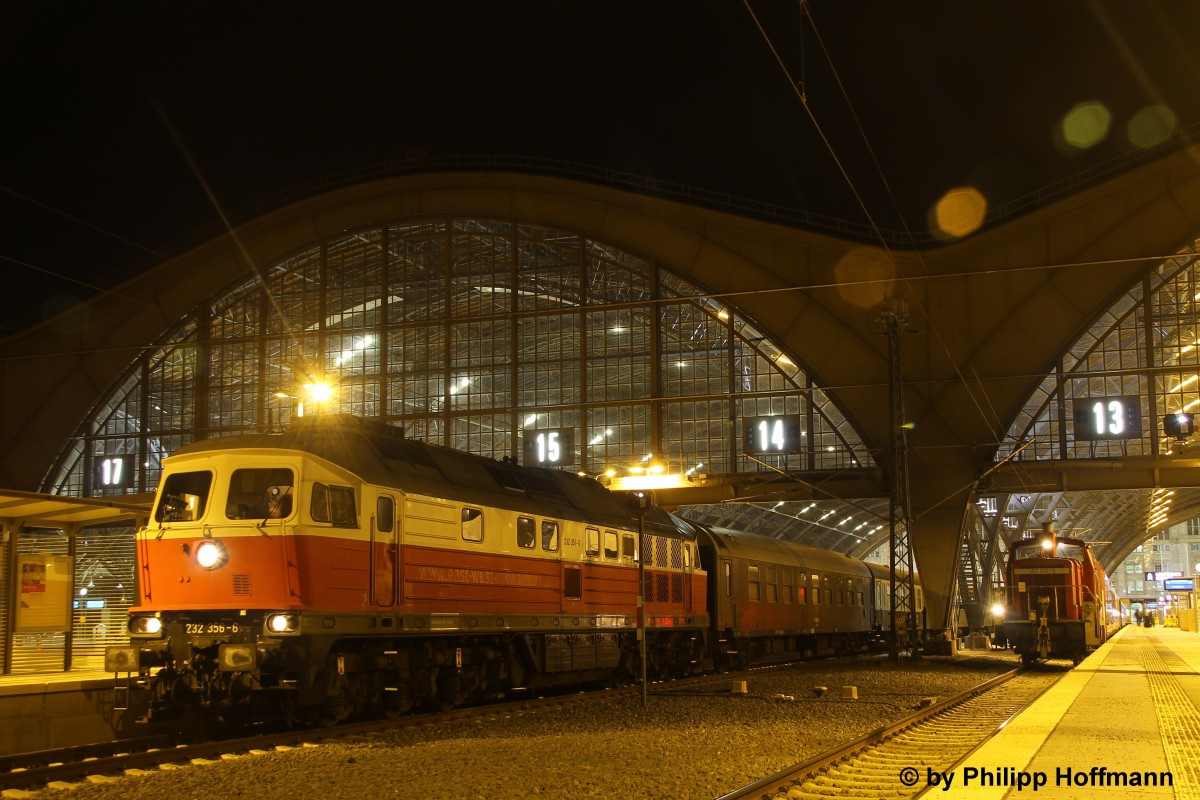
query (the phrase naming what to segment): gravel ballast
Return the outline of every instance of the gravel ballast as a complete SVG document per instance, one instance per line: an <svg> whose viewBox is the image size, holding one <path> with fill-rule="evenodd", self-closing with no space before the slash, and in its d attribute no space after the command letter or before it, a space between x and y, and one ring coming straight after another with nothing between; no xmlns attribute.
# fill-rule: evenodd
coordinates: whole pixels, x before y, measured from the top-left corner
<svg viewBox="0 0 1200 800"><path fill-rule="evenodd" d="M763 672L749 678L746 695L732 693L729 681L698 690L653 691L643 709L640 696L624 696L597 703L570 703L522 713L503 714L326 742L316 745L116 778L115 782L74 784L66 794L47 787L36 796L70 796L73 800L210 799L290 800L393 797L466 800L625 798L696 800L714 798L847 741L913 711L927 698L943 699L1018 665L1012 653L992 651L952 657L929 657L895 665L885 662L830 662L825 668ZM855 686L858 699L844 699L843 687Z"/></svg>

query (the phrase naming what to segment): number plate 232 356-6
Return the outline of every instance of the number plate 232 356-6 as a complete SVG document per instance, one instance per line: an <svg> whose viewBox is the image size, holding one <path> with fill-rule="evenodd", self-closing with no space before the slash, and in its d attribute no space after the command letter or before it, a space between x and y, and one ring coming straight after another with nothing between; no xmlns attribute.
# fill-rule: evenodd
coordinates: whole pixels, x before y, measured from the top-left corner
<svg viewBox="0 0 1200 800"><path fill-rule="evenodd" d="M186 633L189 635L219 635L239 632L239 626L236 624L214 623L186 623Z"/></svg>

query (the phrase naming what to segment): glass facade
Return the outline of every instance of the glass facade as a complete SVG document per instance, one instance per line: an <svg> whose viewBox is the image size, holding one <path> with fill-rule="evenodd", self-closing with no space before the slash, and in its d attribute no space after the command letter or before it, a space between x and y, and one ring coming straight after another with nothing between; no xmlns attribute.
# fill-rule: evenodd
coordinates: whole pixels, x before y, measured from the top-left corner
<svg viewBox="0 0 1200 800"><path fill-rule="evenodd" d="M669 472L731 473L777 469L845 469L871 464L866 450L845 420L796 363L737 310L647 258L567 231L500 219L440 218L387 222L312 243L259 268L260 274L220 291L131 365L122 383L98 404L47 479L45 491L85 496L154 490L163 456L193 439L280 429L297 413L346 413L376 418L404 427L408 436L495 458L521 456L523 441L542 431L568 431L571 447L558 466L596 474L652 462ZM797 414L804 443L797 453L744 457L737 434L744 416ZM113 485L97 478L99 466L119 455L129 456L124 483ZM321 381L333 386L333 394L315 408L305 388Z"/></svg>
<svg viewBox="0 0 1200 800"><path fill-rule="evenodd" d="M1177 443L1164 435L1163 419L1178 412L1200 413L1200 284L1195 265L1199 242L1194 242L1177 256L1164 260L1095 321L1088 331L1059 360L1010 427L997 455L997 462L1011 455L1023 442L1033 441L1014 457L1019 460L1057 460L1169 454ZM1137 435L1098 439L1088 432L1099 424L1135 430ZM1114 420L1109 402L1097 410L1096 401L1130 397L1137 402Z"/></svg>

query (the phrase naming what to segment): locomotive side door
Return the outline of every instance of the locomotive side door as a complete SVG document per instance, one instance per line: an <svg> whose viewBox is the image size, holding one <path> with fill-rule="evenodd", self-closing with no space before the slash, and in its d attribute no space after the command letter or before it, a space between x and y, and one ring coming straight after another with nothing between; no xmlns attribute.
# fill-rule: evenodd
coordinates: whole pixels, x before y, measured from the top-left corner
<svg viewBox="0 0 1200 800"><path fill-rule="evenodd" d="M389 607L395 605L398 585L398 551L399 519L396 511L397 505L394 496L387 494L380 494L377 498L371 525L371 539L370 546L371 562L372 601L374 605Z"/></svg>

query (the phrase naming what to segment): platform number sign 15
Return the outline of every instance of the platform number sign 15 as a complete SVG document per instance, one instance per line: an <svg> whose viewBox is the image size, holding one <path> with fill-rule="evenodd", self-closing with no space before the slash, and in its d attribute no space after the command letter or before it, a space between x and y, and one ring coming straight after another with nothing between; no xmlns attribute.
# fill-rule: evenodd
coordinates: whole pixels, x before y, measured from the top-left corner
<svg viewBox="0 0 1200 800"><path fill-rule="evenodd" d="M526 430L523 434L523 442L522 463L527 466L546 467L572 464L575 460L574 451L573 434L572 430L553 429L549 430Z"/></svg>
<svg viewBox="0 0 1200 800"><path fill-rule="evenodd" d="M1141 421L1140 400L1136 397L1097 397L1073 400L1074 435L1077 440L1094 441L1098 440L1139 438L1141 434Z"/></svg>
<svg viewBox="0 0 1200 800"><path fill-rule="evenodd" d="M743 428L743 449L746 454L761 455L797 453L802 449L803 431L801 415L779 415L775 416L745 418Z"/></svg>

